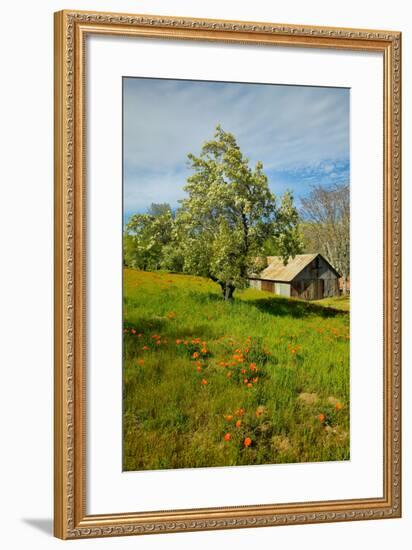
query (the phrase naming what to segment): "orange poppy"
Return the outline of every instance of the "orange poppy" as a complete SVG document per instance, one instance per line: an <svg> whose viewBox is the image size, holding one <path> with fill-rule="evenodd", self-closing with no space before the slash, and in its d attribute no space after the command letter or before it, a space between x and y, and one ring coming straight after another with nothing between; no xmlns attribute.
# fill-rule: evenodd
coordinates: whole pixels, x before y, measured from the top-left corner
<svg viewBox="0 0 412 550"><path fill-rule="evenodd" d="M231 437L231 434L230 433L226 433L224 437L225 442L226 441L230 441Z"/></svg>
<svg viewBox="0 0 412 550"><path fill-rule="evenodd" d="M233 419L233 415L229 415L231 414L227 415L226 414L225 418L227 421L231 421Z"/></svg>
<svg viewBox="0 0 412 550"><path fill-rule="evenodd" d="M248 388L252 388L253 386L253 384L252 383L248 383L247 386Z"/></svg>
<svg viewBox="0 0 412 550"><path fill-rule="evenodd" d="M339 402L337 402L335 406L336 411L337 410L341 410L343 407L343 405Z"/></svg>
<svg viewBox="0 0 412 550"><path fill-rule="evenodd" d="M199 353L198 352L194 352L192 355L193 358L197 359L199 357Z"/></svg>
<svg viewBox="0 0 412 550"><path fill-rule="evenodd" d="M144 364L144 360L143 359L139 359L138 361L137 359L137 364L139 365L143 365Z"/></svg>
<svg viewBox="0 0 412 550"><path fill-rule="evenodd" d="M237 420L235 424L238 429L241 425L241 420Z"/></svg>
<svg viewBox="0 0 412 550"><path fill-rule="evenodd" d="M201 385L207 385L207 380L206 379L202 379L201 383L203 384Z"/></svg>
<svg viewBox="0 0 412 550"><path fill-rule="evenodd" d="M322 423L323 423L325 419L325 415L322 413L318 415L318 420Z"/></svg>
<svg viewBox="0 0 412 550"><path fill-rule="evenodd" d="M230 378L232 375L232 373L230 372L227 373L227 378Z"/></svg>
<svg viewBox="0 0 412 550"><path fill-rule="evenodd" d="M198 371L196 372L201 372L201 366L197 366L196 370Z"/></svg>
<svg viewBox="0 0 412 550"><path fill-rule="evenodd" d="M250 446L252 442L250 437L246 437L244 441L244 445L245 447L249 447Z"/></svg>

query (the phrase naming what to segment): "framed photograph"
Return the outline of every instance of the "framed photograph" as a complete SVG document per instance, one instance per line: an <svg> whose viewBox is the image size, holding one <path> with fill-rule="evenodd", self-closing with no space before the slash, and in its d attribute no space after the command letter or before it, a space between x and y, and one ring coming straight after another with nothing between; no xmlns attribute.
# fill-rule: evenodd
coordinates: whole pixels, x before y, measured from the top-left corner
<svg viewBox="0 0 412 550"><path fill-rule="evenodd" d="M55 536L65 539L389 518L401 516L401 219L401 33L393 31L363 30L161 16L64 11L55 14Z"/></svg>

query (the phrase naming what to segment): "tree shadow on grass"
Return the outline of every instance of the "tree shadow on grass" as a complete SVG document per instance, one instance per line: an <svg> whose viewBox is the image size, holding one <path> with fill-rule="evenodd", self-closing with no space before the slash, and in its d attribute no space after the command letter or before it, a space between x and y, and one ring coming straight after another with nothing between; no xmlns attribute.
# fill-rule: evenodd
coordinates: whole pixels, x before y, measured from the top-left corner
<svg viewBox="0 0 412 550"><path fill-rule="evenodd" d="M328 307L317 304L307 301L295 299L289 299L282 297L274 296L258 299L243 299L235 293L233 301L226 302L228 306L237 304L242 305L251 305L266 313L279 316L287 316L295 318L301 318L316 315L324 318L328 318L342 316L347 316L348 312L328 306ZM205 293L199 294L193 293L191 297L195 301L200 305L213 304L221 304L225 303L221 295L216 293Z"/></svg>
<svg viewBox="0 0 412 550"><path fill-rule="evenodd" d="M243 303L249 303L265 313L278 316L286 316L296 318L302 318L315 315L325 318L343 317L348 315L348 312L336 309L298 300L290 300L283 298L273 297L254 300L248 300Z"/></svg>
<svg viewBox="0 0 412 550"><path fill-rule="evenodd" d="M165 317L152 317L147 318L143 317L138 318L132 322L124 321L124 328L135 329L137 333L142 333L147 336L149 335L156 334L162 335L166 332L168 337L174 339L189 339L197 337L201 337L203 339L208 339L216 337L216 333L208 323L198 323L190 324L190 328L186 325L187 319L183 323L183 327L181 323L174 320L170 320Z"/></svg>

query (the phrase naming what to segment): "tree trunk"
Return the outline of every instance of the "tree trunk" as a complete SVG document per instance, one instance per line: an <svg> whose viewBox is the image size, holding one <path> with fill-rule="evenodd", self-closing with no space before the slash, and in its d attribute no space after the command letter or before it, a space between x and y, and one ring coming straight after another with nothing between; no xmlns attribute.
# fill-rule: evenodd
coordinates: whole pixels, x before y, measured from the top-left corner
<svg viewBox="0 0 412 550"><path fill-rule="evenodd" d="M235 290L235 286L229 283L219 283L222 289L222 291L223 297L225 301L232 300L233 298L233 294Z"/></svg>
<svg viewBox="0 0 412 550"><path fill-rule="evenodd" d="M343 283L342 292L344 296L347 296L347 274L345 273L343 273Z"/></svg>

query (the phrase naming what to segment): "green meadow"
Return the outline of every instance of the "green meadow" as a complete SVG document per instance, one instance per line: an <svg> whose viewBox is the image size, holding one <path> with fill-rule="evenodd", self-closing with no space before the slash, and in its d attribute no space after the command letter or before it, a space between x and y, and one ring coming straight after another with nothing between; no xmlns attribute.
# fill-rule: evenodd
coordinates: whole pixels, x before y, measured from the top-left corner
<svg viewBox="0 0 412 550"><path fill-rule="evenodd" d="M349 460L349 299L330 299L313 303L279 297L252 289L236 291L232 302L222 301L220 287L207 279L185 275L124 269L123 469L138 470Z"/></svg>

